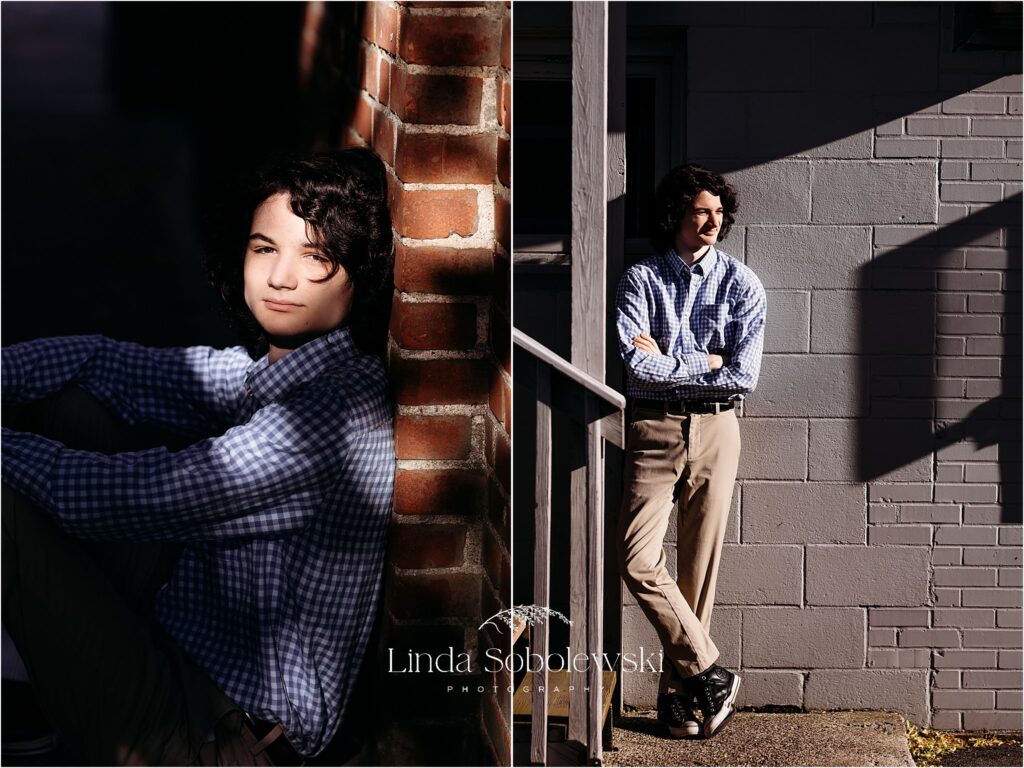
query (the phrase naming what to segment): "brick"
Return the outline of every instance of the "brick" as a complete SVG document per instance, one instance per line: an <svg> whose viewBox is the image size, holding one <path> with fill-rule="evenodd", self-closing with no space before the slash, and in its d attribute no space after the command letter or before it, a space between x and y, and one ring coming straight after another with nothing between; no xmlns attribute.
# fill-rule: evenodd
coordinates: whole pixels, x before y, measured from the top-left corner
<svg viewBox="0 0 1024 768"><path fill-rule="evenodd" d="M935 544L996 544L997 538L996 528L977 526L937 526L935 540Z"/></svg>
<svg viewBox="0 0 1024 768"><path fill-rule="evenodd" d="M939 139L914 139L908 138L892 139L878 138L875 143L875 157L882 158L939 158Z"/></svg>
<svg viewBox="0 0 1024 768"><path fill-rule="evenodd" d="M980 294L970 294L968 297L968 304L970 312L995 312L1000 313L1004 312L1009 308L1006 296L1002 295Z"/></svg>
<svg viewBox="0 0 1024 768"><path fill-rule="evenodd" d="M1009 505L969 505L965 507L964 518L964 524L982 524L997 525L1004 522L1004 506L1006 507L1006 516L1008 520L1020 519L1020 509L1019 505L1015 507Z"/></svg>
<svg viewBox="0 0 1024 768"><path fill-rule="evenodd" d="M934 568L933 583L938 586L960 586L983 587L996 587L996 570L987 568Z"/></svg>
<svg viewBox="0 0 1024 768"><path fill-rule="evenodd" d="M376 153L389 165L394 165L394 159L396 139L396 132L394 120L379 109L375 109L373 129L373 136L371 144Z"/></svg>
<svg viewBox="0 0 1024 768"><path fill-rule="evenodd" d="M997 659L996 651L966 650L933 650L934 668L939 669L960 669L975 668L984 669L994 667Z"/></svg>
<svg viewBox="0 0 1024 768"><path fill-rule="evenodd" d="M716 603L721 604L766 605L799 604L801 599L802 567L802 547L796 546L753 545L736 546L726 545L721 564L717 587Z"/></svg>
<svg viewBox="0 0 1024 768"><path fill-rule="evenodd" d="M399 470L396 475L395 498L395 510L398 514L409 515L440 514L470 515L480 508L486 486L483 472L478 469Z"/></svg>
<svg viewBox="0 0 1024 768"><path fill-rule="evenodd" d="M896 645L896 630L891 627L886 629L870 629L868 632L868 645L876 647L887 647Z"/></svg>
<svg viewBox="0 0 1024 768"><path fill-rule="evenodd" d="M389 105L404 123L474 125L479 124L482 98L482 78L473 76L421 74L397 68L392 71Z"/></svg>
<svg viewBox="0 0 1024 768"><path fill-rule="evenodd" d="M1022 543L1022 533L1024 533L1021 526L1005 526L1000 528L999 541L1000 545L1015 545L1020 546Z"/></svg>
<svg viewBox="0 0 1024 768"><path fill-rule="evenodd" d="M1022 612L1019 610L1005 609L996 610L996 625L1002 628L1022 627ZM1020 574L1022 569L1001 569L1001 576L1004 571L1009 570L1018 575L1015 584L1000 585L1003 586L1021 586Z"/></svg>
<svg viewBox="0 0 1024 768"><path fill-rule="evenodd" d="M940 334L951 335L961 334L966 335L994 335L999 333L999 316L939 314L936 319L936 332Z"/></svg>
<svg viewBox="0 0 1024 768"><path fill-rule="evenodd" d="M959 358L936 358L937 372L939 376L955 376L998 377L1000 373L1000 358L969 357Z"/></svg>
<svg viewBox="0 0 1024 768"><path fill-rule="evenodd" d="M480 609L480 575L464 573L447 573L442 575L424 574L406 574L395 577L390 604L391 610L396 617L402 619L452 617L478 617Z"/></svg>
<svg viewBox="0 0 1024 768"><path fill-rule="evenodd" d="M944 547L938 546L932 548L932 553L931 562L933 566L948 565L962 565L962 550L958 547Z"/></svg>
<svg viewBox="0 0 1024 768"><path fill-rule="evenodd" d="M931 501L932 489L931 484L915 483L869 483L869 498L871 502L880 502L884 501L897 502Z"/></svg>
<svg viewBox="0 0 1024 768"><path fill-rule="evenodd" d="M463 459L467 457L470 449L471 427L470 419L465 416L422 416L400 415L396 418L395 427L396 453L398 459Z"/></svg>
<svg viewBox="0 0 1024 768"><path fill-rule="evenodd" d="M864 543L865 517L866 512L863 485L800 483L748 483L743 488L742 539L743 543Z"/></svg>
<svg viewBox="0 0 1024 768"><path fill-rule="evenodd" d="M802 479L807 476L807 422L793 419L767 419L743 418L741 426L742 430L743 450L739 456L739 477L748 480L754 479L767 480Z"/></svg>
<svg viewBox="0 0 1024 768"><path fill-rule="evenodd" d="M1001 481L1001 473L998 464L966 464L964 477L966 482L980 482L997 483Z"/></svg>
<svg viewBox="0 0 1024 768"><path fill-rule="evenodd" d="M499 84L498 93L498 121L505 133L510 135L512 131L512 86L509 80L503 78Z"/></svg>
<svg viewBox="0 0 1024 768"><path fill-rule="evenodd" d="M932 703L934 707L944 709L958 709L973 708L990 709L994 707L995 698L993 691L961 691L933 691L932 696Z"/></svg>
<svg viewBox="0 0 1024 768"><path fill-rule="evenodd" d="M965 629L963 643L965 647L998 648L996 649L1020 648L1022 644L1022 633L1015 629L986 629Z"/></svg>
<svg viewBox="0 0 1024 768"><path fill-rule="evenodd" d="M497 142L497 172L498 180L507 187L511 185L511 168L510 164L511 156L511 143L508 138L498 137Z"/></svg>
<svg viewBox="0 0 1024 768"><path fill-rule="evenodd" d="M962 139L942 139L940 143L940 153L942 158L1001 158L1003 154L1003 142L996 140Z"/></svg>
<svg viewBox="0 0 1024 768"><path fill-rule="evenodd" d="M804 706L809 709L884 709L897 711L918 722L925 721L928 711L928 670L823 670L815 669L809 672L806 682Z"/></svg>
<svg viewBox="0 0 1024 768"><path fill-rule="evenodd" d="M936 482L950 483L951 482L963 482L964 474L964 464L941 464L936 466L935 471L935 478ZM958 520L953 522L960 522Z"/></svg>
<svg viewBox="0 0 1024 768"><path fill-rule="evenodd" d="M1022 177L1022 164L1018 162L986 163L981 162L971 163L971 178L978 181L991 180L1019 181Z"/></svg>
<svg viewBox="0 0 1024 768"><path fill-rule="evenodd" d="M501 19L485 16L441 16L418 14L403 16L399 53L403 59L411 64L457 66L491 66L499 64L501 44Z"/></svg>
<svg viewBox="0 0 1024 768"><path fill-rule="evenodd" d="M990 136L1019 138L1021 134L1021 122L1019 118L1010 117L985 119L976 118L971 121L971 136Z"/></svg>
<svg viewBox="0 0 1024 768"><path fill-rule="evenodd" d="M1021 563L1021 552L1019 548L1003 547L965 547L964 552L964 565L987 565L1004 566L1017 565Z"/></svg>
<svg viewBox="0 0 1024 768"><path fill-rule="evenodd" d="M875 127L876 136L897 136L903 134L903 126L904 128L903 118L898 118L898 119L887 122Z"/></svg>
<svg viewBox="0 0 1024 768"><path fill-rule="evenodd" d="M404 405L487 403L487 365L485 360L411 360L403 359L394 364L397 402Z"/></svg>
<svg viewBox="0 0 1024 768"><path fill-rule="evenodd" d="M511 329L504 313L492 306L491 309L489 326L491 347L498 362L507 373L511 373Z"/></svg>
<svg viewBox="0 0 1024 768"><path fill-rule="evenodd" d="M737 707L758 707L772 705L782 705L801 706L803 698L803 675L796 672L764 672L747 669L736 703Z"/></svg>
<svg viewBox="0 0 1024 768"><path fill-rule="evenodd" d="M933 622L935 627L993 627L995 623L995 611L990 609L962 609L941 608L933 610Z"/></svg>
<svg viewBox="0 0 1024 768"><path fill-rule="evenodd" d="M935 486L935 501L940 502L944 501L965 502L994 502L998 500L999 485L969 484L936 484Z"/></svg>
<svg viewBox="0 0 1024 768"><path fill-rule="evenodd" d="M958 711L940 710L942 711L934 711L929 726L934 729L947 730L960 730L962 725L961 717L961 713Z"/></svg>
<svg viewBox="0 0 1024 768"><path fill-rule="evenodd" d="M930 666L930 650L924 649L871 648L868 652L868 660L867 667L872 668L890 668L897 669L926 668Z"/></svg>
<svg viewBox="0 0 1024 768"><path fill-rule="evenodd" d="M864 657L865 615L862 609L847 609L753 608L744 610L742 626L743 665L762 668L783 667L837 667L862 668Z"/></svg>
<svg viewBox="0 0 1024 768"><path fill-rule="evenodd" d="M906 119L907 135L948 136L965 136L969 134L969 119L965 117L937 117L911 116Z"/></svg>
<svg viewBox="0 0 1024 768"><path fill-rule="evenodd" d="M972 441L960 441L937 449L937 458L941 461L955 461L959 460L970 461L998 461L998 445L981 445Z"/></svg>
<svg viewBox="0 0 1024 768"><path fill-rule="evenodd" d="M955 689L960 688L960 679L961 673L958 671L935 671L932 676L933 687L938 688L942 688Z"/></svg>
<svg viewBox="0 0 1024 768"><path fill-rule="evenodd" d="M1001 669L1022 669L1022 652L1018 650L1017 651L1009 650L1002 650L998 652L998 667Z"/></svg>
<svg viewBox="0 0 1024 768"><path fill-rule="evenodd" d="M888 525L886 526L874 526L869 529L868 543L872 545L898 544L919 545L927 545L931 543L931 528L926 525L913 526L897 525Z"/></svg>
<svg viewBox="0 0 1024 768"><path fill-rule="evenodd" d="M494 196L494 213L495 241L499 244L507 251L511 251L511 210L509 200L496 192Z"/></svg>
<svg viewBox="0 0 1024 768"><path fill-rule="evenodd" d="M1006 141L1006 157L1009 159L1021 159L1024 154L1024 142L1018 141Z"/></svg>
<svg viewBox="0 0 1024 768"><path fill-rule="evenodd" d="M945 523L960 523L960 507L955 505L907 504L900 504L900 521L906 523L922 522Z"/></svg>
<svg viewBox="0 0 1024 768"><path fill-rule="evenodd" d="M944 202L997 202L1001 199L1002 189L1000 184L963 182L948 182L940 184L940 199Z"/></svg>
<svg viewBox="0 0 1024 768"><path fill-rule="evenodd" d="M986 712L964 711L963 716L963 729L968 730L980 730L984 729L1003 730L1021 730L1021 712Z"/></svg>
<svg viewBox="0 0 1024 768"><path fill-rule="evenodd" d="M461 525L433 524L409 524L393 526L391 535L390 560L395 566L405 569L439 568L463 565L466 534L466 527Z"/></svg>
<svg viewBox="0 0 1024 768"><path fill-rule="evenodd" d="M929 622L929 609L903 609L869 608L869 624L873 627L888 627L927 626Z"/></svg>
<svg viewBox="0 0 1024 768"><path fill-rule="evenodd" d="M936 309L938 312L961 313L967 311L967 296L960 294L955 294L944 293L936 295Z"/></svg>
<svg viewBox="0 0 1024 768"><path fill-rule="evenodd" d="M829 164L816 168L813 181L812 198L812 221L837 224L929 223L934 221L936 203L934 181L937 170L935 162L887 163Z"/></svg>
<svg viewBox="0 0 1024 768"><path fill-rule="evenodd" d="M943 160L940 164L940 180L965 180L969 179L970 173L970 167L968 163L963 161Z"/></svg>
<svg viewBox="0 0 1024 768"><path fill-rule="evenodd" d="M942 105L942 112L946 114L1003 114L1005 110L1005 97L995 95L964 94L945 100Z"/></svg>
<svg viewBox="0 0 1024 768"><path fill-rule="evenodd" d="M996 588L990 589L981 588L977 589L964 589L962 598L964 606L977 607L993 607L1016 608L1021 607L1021 594L1019 590Z"/></svg>
<svg viewBox="0 0 1024 768"><path fill-rule="evenodd" d="M460 303L415 303L403 302L396 299L392 315L391 329L394 340L401 348L417 350L438 349L473 349L477 340L477 309L474 304Z"/></svg>
<svg viewBox="0 0 1024 768"><path fill-rule="evenodd" d="M1010 689L1017 688L1021 683L1021 677L1019 673L1010 671L982 670L972 670L963 672L963 688Z"/></svg>
<svg viewBox="0 0 1024 768"><path fill-rule="evenodd" d="M1013 710L1017 710L1018 720L1020 724L1020 711L1022 707L1022 690L1015 690L1013 691L998 691L996 694L996 705L997 709L1002 710L1006 709ZM1020 685L1019 679L1017 684Z"/></svg>
<svg viewBox="0 0 1024 768"><path fill-rule="evenodd" d="M921 647L944 648L959 645L959 632L954 629L900 629L898 641L901 647Z"/></svg>
<svg viewBox="0 0 1024 768"><path fill-rule="evenodd" d="M1018 567L1016 568L1001 568L999 572L999 586L1004 587L1018 587L1022 586L1022 570Z"/></svg>
<svg viewBox="0 0 1024 768"><path fill-rule="evenodd" d="M403 132L398 147L395 162L395 174L405 182L432 183L457 183L486 184L493 182L497 168L496 137L492 135L457 135Z"/></svg>
<svg viewBox="0 0 1024 768"><path fill-rule="evenodd" d="M396 286L400 291L466 295L490 293L493 277L493 257L491 250L477 249L461 249L442 247L412 247L396 242Z"/></svg>
<svg viewBox="0 0 1024 768"><path fill-rule="evenodd" d="M897 505L877 504L870 504L868 511L868 521L870 524L891 523L897 522L899 508Z"/></svg>
<svg viewBox="0 0 1024 768"><path fill-rule="evenodd" d="M446 238L451 235L469 236L477 232L479 221L477 206L477 194L475 190L403 190L396 195L397 210L393 207L395 228L399 235L419 239Z"/></svg>
<svg viewBox="0 0 1024 768"><path fill-rule="evenodd" d="M398 9L385 3L374 3L367 6L364 21L363 36L375 44L391 53L397 53L398 36L400 25L400 13Z"/></svg>
<svg viewBox="0 0 1024 768"><path fill-rule="evenodd" d="M807 545L806 550L806 604L811 605L838 605L867 604L896 606L921 604L927 600L928 587L927 580L927 548L896 546L888 547Z"/></svg>
<svg viewBox="0 0 1024 768"><path fill-rule="evenodd" d="M861 415L864 405L861 395L864 388L862 382L866 373L853 356L845 355L767 355L763 358L757 398L749 400L745 410L748 416L801 417L817 416L830 418Z"/></svg>

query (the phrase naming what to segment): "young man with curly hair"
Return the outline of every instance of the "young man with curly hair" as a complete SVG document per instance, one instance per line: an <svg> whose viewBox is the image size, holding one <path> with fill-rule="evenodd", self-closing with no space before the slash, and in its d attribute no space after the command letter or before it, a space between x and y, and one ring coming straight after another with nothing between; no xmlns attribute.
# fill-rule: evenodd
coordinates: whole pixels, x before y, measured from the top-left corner
<svg viewBox="0 0 1024 768"><path fill-rule="evenodd" d="M3 404L18 429L3 428L3 624L19 654L42 710L73 757L89 764L295 764L324 750L343 721L377 609L392 499L395 463L392 408L381 350L386 337L393 250L384 166L369 150L348 150L309 159L281 160L259 174L219 234L208 267L249 348L152 348L95 335L46 338L2 349Z"/></svg>
<svg viewBox="0 0 1024 768"><path fill-rule="evenodd" d="M693 164L672 169L659 185L654 204L652 244L657 254L627 269L619 283L616 304L619 351L625 363L630 404L624 495L619 517L617 539L620 570L625 583L656 630L664 650L664 668L659 682L658 715L672 737L712 737L733 715L741 677L715 663L720 655L709 633L718 570L740 454L740 432L734 406L756 387L762 352L767 300L761 282L747 266L716 246L730 230L737 207L736 191L719 175ZM678 502L677 579L668 574L663 540Z"/></svg>

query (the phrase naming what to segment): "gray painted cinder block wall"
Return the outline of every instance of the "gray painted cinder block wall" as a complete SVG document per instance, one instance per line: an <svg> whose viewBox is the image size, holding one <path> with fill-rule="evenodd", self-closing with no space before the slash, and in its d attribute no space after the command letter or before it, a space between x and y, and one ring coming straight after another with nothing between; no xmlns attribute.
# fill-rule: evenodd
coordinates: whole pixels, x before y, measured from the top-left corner
<svg viewBox="0 0 1024 768"><path fill-rule="evenodd" d="M920 726L975 729L1021 727L1021 79L1018 53L950 52L952 4L840 3L641 3L630 6L630 24L685 27L688 159L725 172L741 192L737 226L721 248L743 257L768 290L768 328L761 377L741 419L743 454L710 630L726 665L744 674L741 705L796 705L806 708L872 708L897 710ZM628 594L623 608L624 651L658 647L658 639ZM624 703L648 707L656 697L656 675L624 673Z"/></svg>

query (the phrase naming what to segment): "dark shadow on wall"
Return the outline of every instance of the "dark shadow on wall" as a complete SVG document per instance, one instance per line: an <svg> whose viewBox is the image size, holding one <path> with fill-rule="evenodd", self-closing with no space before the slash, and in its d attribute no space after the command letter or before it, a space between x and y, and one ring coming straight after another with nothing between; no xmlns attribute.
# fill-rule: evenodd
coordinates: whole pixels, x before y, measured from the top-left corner
<svg viewBox="0 0 1024 768"><path fill-rule="evenodd" d="M300 51L306 3L264 3L248 5L243 12L233 3L5 3L2 9L3 121L3 344L49 335L95 332L152 345L207 344L223 346L237 342L221 315L217 296L207 285L200 261L202 234L214 202L238 174L252 169L274 151L308 151L333 133L338 143L354 104L345 77L356 78L362 4L328 4L317 47Z"/></svg>
<svg viewBox="0 0 1024 768"><path fill-rule="evenodd" d="M934 452L940 461L975 460L998 461L999 476L975 487L980 495L973 497L970 481L936 479L936 501L1000 503L1002 523L1021 522L1021 318L1019 278L1021 263L1021 194L1017 195L878 255L861 269L858 318L861 359L868 369L864 418L857 420L858 478L867 482L882 479L931 481ZM998 246L989 253L992 271L965 271L965 247ZM939 349L939 336L966 337L965 349ZM990 396L972 393L975 386L983 393L998 379L1000 393ZM984 498L985 492L997 484L999 497ZM990 349L974 348L972 342L998 345ZM990 327L974 330L972 322ZM959 451L955 444L967 441Z"/></svg>

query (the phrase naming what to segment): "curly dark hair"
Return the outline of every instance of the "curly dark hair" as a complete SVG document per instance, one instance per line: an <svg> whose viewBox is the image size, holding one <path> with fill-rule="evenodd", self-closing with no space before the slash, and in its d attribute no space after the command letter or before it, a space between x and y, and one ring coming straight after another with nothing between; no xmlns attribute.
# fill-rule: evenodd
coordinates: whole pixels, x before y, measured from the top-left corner
<svg viewBox="0 0 1024 768"><path fill-rule="evenodd" d="M314 243L331 262L330 273L319 282L329 280L343 266L353 283L353 304L346 320L354 340L362 351L384 356L393 287L394 248L385 164L368 148L355 148L309 156L279 155L240 183L241 188L228 192L211 226L204 260L211 284L221 295L232 326L252 356L259 357L270 348L265 334L244 300L244 259L254 211L274 194L287 193L292 211L309 224Z"/></svg>
<svg viewBox="0 0 1024 768"><path fill-rule="evenodd" d="M717 239L724 240L735 220L735 214L739 207L736 191L722 176L697 165L687 164L675 167L666 174L658 185L652 208L650 243L658 253L664 253L674 246L680 224L685 213L702 190L719 197L723 208L723 222Z"/></svg>

